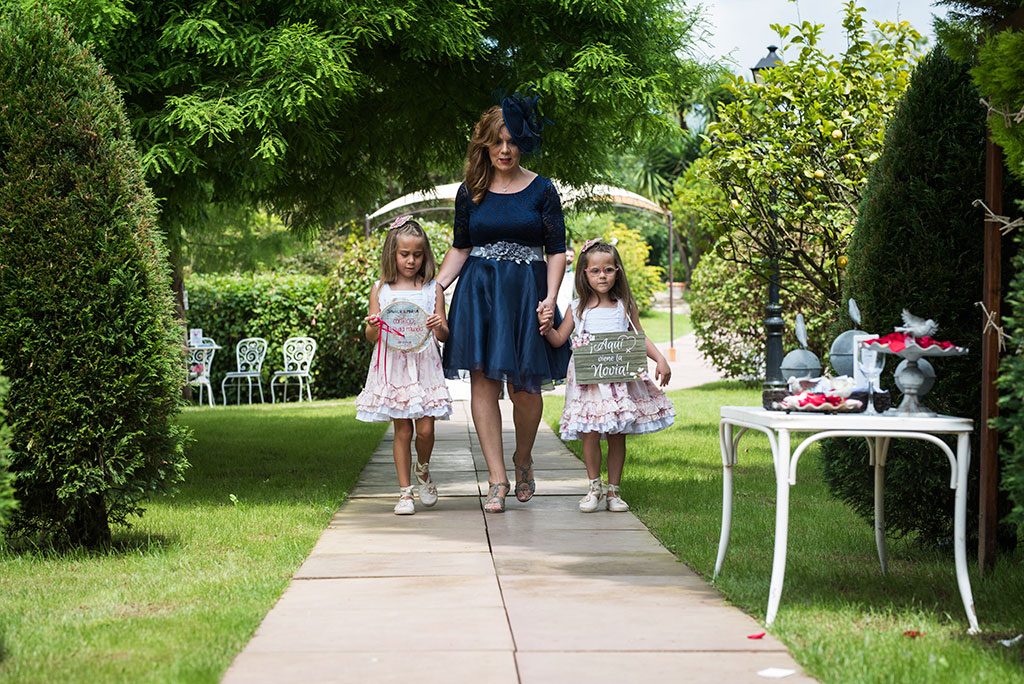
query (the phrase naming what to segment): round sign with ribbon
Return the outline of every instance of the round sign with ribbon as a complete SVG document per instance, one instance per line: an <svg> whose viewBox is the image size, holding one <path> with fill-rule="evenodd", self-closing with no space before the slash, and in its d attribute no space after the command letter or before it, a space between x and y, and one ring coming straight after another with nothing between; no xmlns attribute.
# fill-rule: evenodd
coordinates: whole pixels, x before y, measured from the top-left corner
<svg viewBox="0 0 1024 684"><path fill-rule="evenodd" d="M381 330L386 346L390 349L405 351L417 351L423 348L429 340L431 332L426 326L427 312L415 303L407 301L398 300L393 302L380 311L379 316L386 326Z"/></svg>

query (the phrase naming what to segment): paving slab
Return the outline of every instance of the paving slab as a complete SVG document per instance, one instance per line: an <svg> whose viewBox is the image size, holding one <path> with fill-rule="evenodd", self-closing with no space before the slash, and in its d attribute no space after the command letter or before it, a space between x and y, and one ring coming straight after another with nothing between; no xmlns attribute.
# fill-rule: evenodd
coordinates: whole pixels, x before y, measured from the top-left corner
<svg viewBox="0 0 1024 684"><path fill-rule="evenodd" d="M786 682L810 682L781 643L769 635L755 641L746 636L766 631L756 620L726 603L720 594L667 551L633 513L579 513L578 502L588 485L584 466L543 423L533 452L538 494L524 505L509 495L504 515L483 514L482 504L487 485L487 470L466 401L456 401L451 421L437 423L431 469L442 496L436 506L428 509L418 502L414 516L394 516L397 484L392 457L392 433L389 429L347 500L334 515L289 586L224 676L224 682L432 682L486 684L563 682L605 677L627 682L764 682L757 672L770 667L795 670ZM505 464L511 476L514 439L510 402L502 401Z"/></svg>

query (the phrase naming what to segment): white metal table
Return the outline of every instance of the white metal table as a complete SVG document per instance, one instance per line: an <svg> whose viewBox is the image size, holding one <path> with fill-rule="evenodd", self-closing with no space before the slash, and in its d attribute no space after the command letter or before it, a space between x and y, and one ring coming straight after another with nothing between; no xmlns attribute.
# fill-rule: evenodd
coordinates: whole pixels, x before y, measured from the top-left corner
<svg viewBox="0 0 1024 684"><path fill-rule="evenodd" d="M787 551L790 487L796 483L796 471L800 457L812 443L831 437L864 437L869 444L870 463L874 468L875 532L879 559L883 573L887 571L884 525L884 472L889 444L893 438L918 439L936 444L949 461L951 469L950 487L954 490L954 545L956 578L972 634L979 630L968 576L965 544L967 476L970 459L970 435L973 430L973 420L948 416L917 416L902 414L827 414L768 411L760 407L722 406L720 413L720 442L723 461L723 505L721 533L715 569L716 579L721 571L731 532L733 499L733 468L736 464L738 443L746 431L753 430L766 434L771 448L776 479L776 510L775 543L766 624L770 625L776 617L783 586ZM791 433L811 433L800 441L795 450L791 450ZM956 435L956 452L938 435Z"/></svg>

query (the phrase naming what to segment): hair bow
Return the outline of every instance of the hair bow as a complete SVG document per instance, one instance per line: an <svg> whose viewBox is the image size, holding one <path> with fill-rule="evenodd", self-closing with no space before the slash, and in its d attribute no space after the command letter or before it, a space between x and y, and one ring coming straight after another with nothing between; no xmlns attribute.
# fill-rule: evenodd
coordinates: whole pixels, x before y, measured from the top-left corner
<svg viewBox="0 0 1024 684"><path fill-rule="evenodd" d="M586 241L580 251L580 255L581 254L596 244L600 243L602 241L601 238L593 238Z"/></svg>
<svg viewBox="0 0 1024 684"><path fill-rule="evenodd" d="M397 228L403 225L407 222L412 219L412 215L403 215L396 218L392 223L388 230Z"/></svg>

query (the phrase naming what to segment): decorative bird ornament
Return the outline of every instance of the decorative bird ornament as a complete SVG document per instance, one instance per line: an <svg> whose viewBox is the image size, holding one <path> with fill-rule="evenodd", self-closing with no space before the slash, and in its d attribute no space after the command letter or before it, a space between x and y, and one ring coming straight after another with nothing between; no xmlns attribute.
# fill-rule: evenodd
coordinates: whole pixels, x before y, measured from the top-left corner
<svg viewBox="0 0 1024 684"><path fill-rule="evenodd" d="M930 337L936 333L939 326L934 320L930 319L926 320L912 314L907 309L903 309L902 314L904 326L895 327L895 331L908 334L915 338Z"/></svg>
<svg viewBox="0 0 1024 684"><path fill-rule="evenodd" d="M861 313L857 304L853 298L848 299L848 308L851 319L855 327L857 327L861 324L862 318Z"/></svg>
<svg viewBox="0 0 1024 684"><path fill-rule="evenodd" d="M807 349L808 347L806 325L802 313L797 313L795 321L795 335L802 349Z"/></svg>

